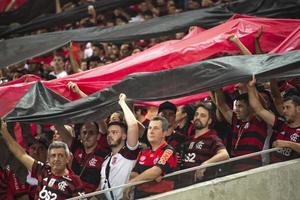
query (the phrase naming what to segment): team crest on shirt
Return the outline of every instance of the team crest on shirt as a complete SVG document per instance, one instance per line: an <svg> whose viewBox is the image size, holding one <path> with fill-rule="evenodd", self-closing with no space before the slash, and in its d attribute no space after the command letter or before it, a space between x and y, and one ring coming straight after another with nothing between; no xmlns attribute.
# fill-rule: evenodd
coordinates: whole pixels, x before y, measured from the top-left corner
<svg viewBox="0 0 300 200"><path fill-rule="evenodd" d="M145 161L146 157L147 156L141 156L140 159L140 161Z"/></svg>
<svg viewBox="0 0 300 200"><path fill-rule="evenodd" d="M97 159L93 158L89 161L89 166L95 167L97 163Z"/></svg>
<svg viewBox="0 0 300 200"><path fill-rule="evenodd" d="M299 135L296 133L295 133L291 135L290 138L291 141L296 142L298 141Z"/></svg>
<svg viewBox="0 0 300 200"><path fill-rule="evenodd" d="M204 142L203 141L199 141L196 145L196 147L195 145L196 149L202 149L202 148L204 144Z"/></svg>
<svg viewBox="0 0 300 200"><path fill-rule="evenodd" d="M139 162L142 166L143 165L145 160L146 160L146 156L141 156L139 160Z"/></svg>
<svg viewBox="0 0 300 200"><path fill-rule="evenodd" d="M58 185L58 189L62 191L65 191L67 186L69 185L64 181L60 182Z"/></svg>
<svg viewBox="0 0 300 200"><path fill-rule="evenodd" d="M78 157L81 158L82 158L82 153L78 154Z"/></svg>

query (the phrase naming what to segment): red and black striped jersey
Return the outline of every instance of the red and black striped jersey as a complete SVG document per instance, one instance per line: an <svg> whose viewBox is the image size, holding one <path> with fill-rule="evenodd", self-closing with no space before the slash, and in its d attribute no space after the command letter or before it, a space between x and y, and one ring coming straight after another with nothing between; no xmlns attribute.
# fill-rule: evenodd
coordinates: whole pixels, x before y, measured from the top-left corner
<svg viewBox="0 0 300 200"><path fill-rule="evenodd" d="M32 177L36 178L38 180L38 184L36 192L35 199L48 200L62 200L73 197L78 196L84 193L84 192L81 181L80 181L79 177L74 174L71 170L69 170L69 174L65 176L56 176L52 174L51 170L50 165L41 163L42 162L36 161L35 161L32 167Z"/></svg>
<svg viewBox="0 0 300 200"><path fill-rule="evenodd" d="M280 140L291 141L296 143L300 143L300 127L294 128L289 127L282 118L276 117L274 122L273 129L275 132L275 140ZM283 161L292 159L300 157L300 155L296 152L289 148L282 148L284 149L278 151L278 153L274 154L273 153L272 160L273 162L278 161Z"/></svg>
<svg viewBox="0 0 300 200"><path fill-rule="evenodd" d="M186 141L184 145L184 151L183 168L188 168L201 165L204 162L212 157L217 154L218 151L222 149L226 149L220 138L218 137L216 132L212 130L209 130L209 131L202 135L198 137L193 137Z"/></svg>
<svg viewBox="0 0 300 200"><path fill-rule="evenodd" d="M132 171L140 174L146 170L154 166L158 166L163 172L163 174L166 174L172 172L176 169L177 165L176 153L174 149L169 145L167 143L163 143L159 148L154 151L151 148L141 151L137 159L137 163Z"/></svg>
<svg viewBox="0 0 300 200"><path fill-rule="evenodd" d="M9 189L12 193L15 198L23 195L28 193L28 190L25 183L21 183L21 182L12 169L8 167L8 169L7 167Z"/></svg>
<svg viewBox="0 0 300 200"><path fill-rule="evenodd" d="M249 121L244 122L240 120L238 120L235 113L233 114L232 123L232 128L233 136L232 145L231 156L234 157L244 155L251 153L257 152L262 150L264 145L265 140L267 135L267 125L264 121L257 119L257 117L253 115L250 119Z"/></svg>
<svg viewBox="0 0 300 200"><path fill-rule="evenodd" d="M2 169L0 166L0 199L11 200L13 200L12 192L9 189L9 185L8 180L9 178L8 173L6 169Z"/></svg>
<svg viewBox="0 0 300 200"><path fill-rule="evenodd" d="M81 180L86 193L89 193L94 191L98 188L100 181L100 177L101 167L103 162L105 158L108 154L108 152L106 148L98 144L94 152L90 153L91 154L86 154L83 146L79 141L75 140L74 140L71 146L71 150L74 156L72 164L72 169L75 173L75 174L79 176Z"/></svg>
<svg viewBox="0 0 300 200"><path fill-rule="evenodd" d="M185 142L186 138L186 136L182 134L182 133L177 130L174 130L172 134L166 137L166 142L175 149L175 151L179 153L181 150L181 144L183 144Z"/></svg>

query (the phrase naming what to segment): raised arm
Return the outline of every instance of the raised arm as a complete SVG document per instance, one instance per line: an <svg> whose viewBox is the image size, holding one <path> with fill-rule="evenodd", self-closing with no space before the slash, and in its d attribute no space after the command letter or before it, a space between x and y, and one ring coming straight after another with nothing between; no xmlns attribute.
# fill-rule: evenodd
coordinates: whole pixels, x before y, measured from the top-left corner
<svg viewBox="0 0 300 200"><path fill-rule="evenodd" d="M125 119L126 122L128 127L127 136L127 143L130 147L134 147L137 145L139 136L138 125L137 121L133 113L126 103L126 95L122 93L121 93L119 97L119 104L121 107L123 111Z"/></svg>
<svg viewBox="0 0 300 200"><path fill-rule="evenodd" d="M6 142L8 147L15 157L20 160L21 163L30 171L31 171L33 163L34 163L34 159L26 153L24 149L16 142L10 134L7 129L7 124L1 120L1 133L3 137Z"/></svg>
<svg viewBox="0 0 300 200"><path fill-rule="evenodd" d="M281 115L283 115L283 99L280 92L277 82L275 79L272 79L270 82L271 95L273 99L277 112Z"/></svg>
<svg viewBox="0 0 300 200"><path fill-rule="evenodd" d="M252 54L248 49L235 35L230 35L228 39L234 43L240 50L243 55L252 55Z"/></svg>
<svg viewBox="0 0 300 200"><path fill-rule="evenodd" d="M69 82L68 84L68 88L69 87L71 91L79 95L81 98L89 96L82 91L80 89L77 84L73 82Z"/></svg>
<svg viewBox="0 0 300 200"><path fill-rule="evenodd" d="M223 92L222 93L221 89L219 89L215 91L215 97L216 105L218 109L222 114L226 121L230 124L232 123L232 119L233 113L232 109L228 106L225 100L225 98Z"/></svg>
<svg viewBox="0 0 300 200"><path fill-rule="evenodd" d="M265 52L263 52L261 47L260 44L259 40L263 33L263 26L261 26L259 31L258 32L255 36L254 44L255 48L255 53L258 54L262 54Z"/></svg>
<svg viewBox="0 0 300 200"><path fill-rule="evenodd" d="M55 0L56 10L56 14L63 12L62 11L60 0Z"/></svg>
<svg viewBox="0 0 300 200"><path fill-rule="evenodd" d="M56 125L58 124L54 125L54 126L56 130L60 136L62 140L62 142L65 142L68 146L69 147L70 147L73 139L72 134L70 132L72 128L73 127L68 127L70 128L69 130L63 125Z"/></svg>
<svg viewBox="0 0 300 200"><path fill-rule="evenodd" d="M249 101L250 105L253 109L256 114L268 124L272 126L274 125L275 119L275 115L271 112L267 110L264 108L259 100L256 88L255 86L256 82L255 76L253 74L253 78L248 84L248 89Z"/></svg>
<svg viewBox="0 0 300 200"><path fill-rule="evenodd" d="M82 71L80 68L80 67L77 61L76 61L72 47L73 43L72 45L72 42L70 42L69 50L70 60L72 71L73 73L77 73Z"/></svg>

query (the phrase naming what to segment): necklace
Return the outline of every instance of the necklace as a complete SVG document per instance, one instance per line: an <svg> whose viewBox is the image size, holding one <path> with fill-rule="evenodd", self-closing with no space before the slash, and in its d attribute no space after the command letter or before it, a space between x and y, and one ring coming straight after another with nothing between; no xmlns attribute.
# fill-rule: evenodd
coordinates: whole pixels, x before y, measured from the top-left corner
<svg viewBox="0 0 300 200"><path fill-rule="evenodd" d="M240 140L244 132L244 130L249 128L250 124L251 123L247 122L245 124L240 126L238 130L238 138L236 143L235 146L234 150L236 150L238 146Z"/></svg>

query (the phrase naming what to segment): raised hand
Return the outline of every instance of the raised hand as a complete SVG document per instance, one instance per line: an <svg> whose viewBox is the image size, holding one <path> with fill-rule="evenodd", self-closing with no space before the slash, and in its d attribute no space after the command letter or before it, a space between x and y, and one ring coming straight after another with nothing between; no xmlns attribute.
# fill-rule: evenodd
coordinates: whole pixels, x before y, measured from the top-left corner
<svg viewBox="0 0 300 200"><path fill-rule="evenodd" d="M249 81L248 84L249 87L255 87L256 83L256 79L254 73L252 76L252 80Z"/></svg>
<svg viewBox="0 0 300 200"><path fill-rule="evenodd" d="M127 96L123 93L122 92L119 96L119 102L125 102L127 98Z"/></svg>
<svg viewBox="0 0 300 200"><path fill-rule="evenodd" d="M73 92L77 94L81 93L80 92L80 90L77 84L73 82L70 82L67 84L69 89Z"/></svg>

